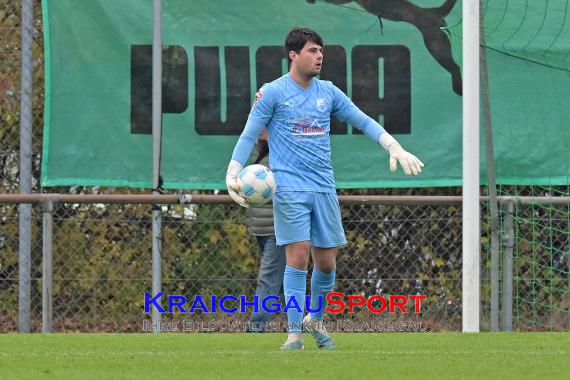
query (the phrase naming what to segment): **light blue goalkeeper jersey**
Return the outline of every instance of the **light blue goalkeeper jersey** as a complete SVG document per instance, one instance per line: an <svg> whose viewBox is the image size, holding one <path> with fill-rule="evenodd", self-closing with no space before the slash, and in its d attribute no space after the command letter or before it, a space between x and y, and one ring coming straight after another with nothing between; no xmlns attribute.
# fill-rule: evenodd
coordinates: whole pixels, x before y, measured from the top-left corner
<svg viewBox="0 0 570 380"><path fill-rule="evenodd" d="M330 82L314 78L307 90L302 87L287 74L262 87L257 94L246 124L233 152L232 159L245 165L259 134L264 127L268 127L270 155L270 167L274 174L277 186L277 192L294 191L336 192L331 156L330 137L330 117L334 116L356 127L378 144L380 135L385 132L383 127L356 107L344 93Z"/></svg>

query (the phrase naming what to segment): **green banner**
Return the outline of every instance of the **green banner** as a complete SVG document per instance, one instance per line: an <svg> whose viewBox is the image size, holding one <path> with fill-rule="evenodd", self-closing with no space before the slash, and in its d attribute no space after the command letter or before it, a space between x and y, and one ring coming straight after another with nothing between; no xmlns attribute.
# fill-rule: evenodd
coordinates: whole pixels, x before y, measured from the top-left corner
<svg viewBox="0 0 570 380"><path fill-rule="evenodd" d="M461 5L454 0L422 1L419 7L408 1L378 1L338 2L294 0L203 1L163 0L162 32L163 36L163 123L161 171L165 188L188 189L224 189L225 171L234 146L245 123L256 89L288 71L282 48L285 35L293 25L308 26L320 32L325 42L325 58L321 78L331 80L351 97L361 109L384 125L407 149L421 158L427 167L419 178L389 173L387 152L348 125L333 120L331 139L336 178L338 188L444 186L461 185L461 73L453 58L452 44L442 29L460 21ZM44 15L46 86L45 124L41 181L43 186L82 185L152 187L151 83L152 63L152 0L46 0L42 2ZM569 156L566 148L558 151L564 165L549 161L553 150L568 143L568 110L559 103L570 84L567 71L555 69L562 74L553 77L552 68L498 53L497 60L509 60L507 73L500 66L491 67L492 54L488 55L491 110L500 110L493 122L498 183L567 183ZM534 111L525 108L526 90L535 95L537 86L543 96L534 104L540 113L540 129L524 122ZM508 83L515 80L521 86L493 88L493 83ZM482 181L486 180L484 145L482 149ZM550 152L541 149L537 142L548 145ZM532 65L533 77L527 77L528 65ZM553 113L553 104L561 107ZM570 40L566 34L558 39Z"/></svg>

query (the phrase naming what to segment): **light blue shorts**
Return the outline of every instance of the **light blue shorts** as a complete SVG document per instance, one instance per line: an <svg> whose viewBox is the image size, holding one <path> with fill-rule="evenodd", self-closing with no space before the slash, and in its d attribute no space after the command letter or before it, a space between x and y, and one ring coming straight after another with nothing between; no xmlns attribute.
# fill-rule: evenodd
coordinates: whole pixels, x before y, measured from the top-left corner
<svg viewBox="0 0 570 380"><path fill-rule="evenodd" d="M278 192L273 199L274 221L277 244L281 246L300 241L310 241L311 246L321 248L330 248L342 245L347 242L345 237L341 219L340 207L336 193L300 192Z"/></svg>

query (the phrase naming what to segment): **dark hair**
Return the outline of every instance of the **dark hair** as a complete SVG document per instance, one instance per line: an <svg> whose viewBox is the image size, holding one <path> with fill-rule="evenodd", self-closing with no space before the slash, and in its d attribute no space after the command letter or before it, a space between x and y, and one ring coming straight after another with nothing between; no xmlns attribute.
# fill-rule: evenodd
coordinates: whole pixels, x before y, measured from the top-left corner
<svg viewBox="0 0 570 380"><path fill-rule="evenodd" d="M322 47L324 47L323 39L317 32L311 29L303 27L295 27L290 30L285 39L285 51L287 58L291 61L289 57L289 52L292 51L299 53L308 41L310 41Z"/></svg>

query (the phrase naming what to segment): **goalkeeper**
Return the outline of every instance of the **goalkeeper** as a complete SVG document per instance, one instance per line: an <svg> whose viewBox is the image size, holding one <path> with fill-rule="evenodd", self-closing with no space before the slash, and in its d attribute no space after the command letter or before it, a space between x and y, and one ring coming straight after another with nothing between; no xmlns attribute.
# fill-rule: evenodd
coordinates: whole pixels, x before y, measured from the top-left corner
<svg viewBox="0 0 570 380"><path fill-rule="evenodd" d="M269 135L270 163L277 185L277 191L273 198L274 222L277 245L285 246L286 264L283 283L286 303L289 332L287 340L281 348L285 350L299 350L303 348L302 327L310 331L320 349L334 349L335 344L322 323L326 306L322 300L334 288L337 248L346 243L335 185L331 158L330 135L330 117L334 116L354 126L388 151L390 158L390 171L395 172L398 162L407 175L418 175L424 165L418 158L404 150L399 143L376 122L358 109L346 95L330 82L317 79L323 64L323 40L317 32L307 28L294 27L287 35L285 41L286 54L290 62L290 70L287 74L263 86L257 93L245 127L236 144L226 175L226 182L230 196L242 206L249 207L238 193L237 177L248 157L262 129L267 126ZM322 301L321 311L303 317L309 254L312 254L314 265L311 276L311 288L310 305L314 311Z"/></svg>

